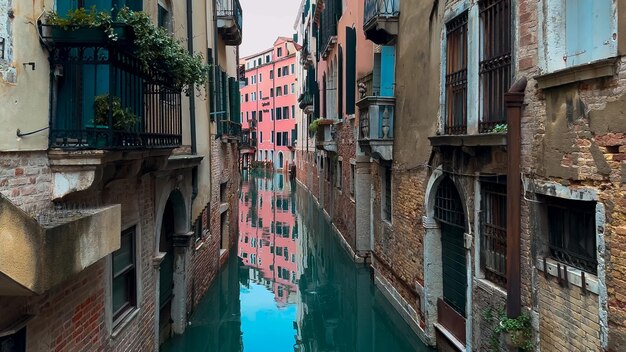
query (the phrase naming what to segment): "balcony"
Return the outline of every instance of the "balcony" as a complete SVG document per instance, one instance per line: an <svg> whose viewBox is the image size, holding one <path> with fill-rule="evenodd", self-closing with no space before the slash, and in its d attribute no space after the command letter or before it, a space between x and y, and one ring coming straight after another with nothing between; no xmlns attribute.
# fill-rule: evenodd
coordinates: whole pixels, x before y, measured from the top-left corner
<svg viewBox="0 0 626 352"><path fill-rule="evenodd" d="M3 244L0 248L0 296L26 296L39 295L69 279L91 265L108 256L120 247L121 217L121 205L98 207L64 207L48 209L39 209L36 214L27 214L0 194L0 235L3 239Z"/></svg>
<svg viewBox="0 0 626 352"><path fill-rule="evenodd" d="M361 148L365 153L375 158L389 161L392 160L394 139L393 136L395 104L395 97L380 96L379 91L375 85L372 73L359 80L358 85L361 99L355 103L359 109L360 114L359 123L359 137L358 141Z"/></svg>
<svg viewBox="0 0 626 352"><path fill-rule="evenodd" d="M325 150L329 152L337 152L337 143L335 138L336 130L333 120L329 119L319 119L317 124L316 139L316 148L321 150Z"/></svg>
<svg viewBox="0 0 626 352"><path fill-rule="evenodd" d="M305 114L309 114L313 113L314 107L314 98L312 94L308 92L304 92L306 93L302 93L298 99L300 109L302 109L303 110Z"/></svg>
<svg viewBox="0 0 626 352"><path fill-rule="evenodd" d="M241 124L233 121L225 119L218 121L218 133L221 137L223 142L240 142L242 139L242 128Z"/></svg>
<svg viewBox="0 0 626 352"><path fill-rule="evenodd" d="M321 49L320 53L322 58L326 59L337 42L337 26L341 13L342 1L324 1L320 0L317 4L316 11L316 15L319 31L319 35L318 39L320 44L319 48Z"/></svg>
<svg viewBox="0 0 626 352"><path fill-rule="evenodd" d="M51 92L49 148L71 149L122 150L171 149L179 147L182 142L181 88L173 86L160 72L148 72L137 58L125 49L127 46L87 43L68 43L51 48L49 58L51 66Z"/></svg>
<svg viewBox="0 0 626 352"><path fill-rule="evenodd" d="M235 46L242 44L242 9L239 0L216 0L217 12L217 27L220 34L226 45Z"/></svg>
<svg viewBox="0 0 626 352"><path fill-rule="evenodd" d="M389 45L394 43L398 35L399 29L399 20L400 0L365 0L364 21L364 31L367 39L379 45Z"/></svg>

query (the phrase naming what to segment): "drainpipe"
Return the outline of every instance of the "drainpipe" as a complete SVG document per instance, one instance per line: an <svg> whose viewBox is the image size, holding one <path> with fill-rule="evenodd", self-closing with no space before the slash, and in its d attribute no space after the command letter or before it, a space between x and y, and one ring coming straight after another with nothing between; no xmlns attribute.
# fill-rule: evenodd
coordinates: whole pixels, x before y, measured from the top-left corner
<svg viewBox="0 0 626 352"><path fill-rule="evenodd" d="M195 97L193 90L196 87L190 87L191 93L189 96L190 130L191 142L191 152L193 155L197 154L196 127L195 116L196 118ZM191 56L194 52L193 45L193 0L187 0L187 40L188 50ZM198 193L198 178L197 176L198 170L194 167L192 179L192 199L195 199Z"/></svg>
<svg viewBox="0 0 626 352"><path fill-rule="evenodd" d="M519 316L521 312L521 267L520 263L521 207L521 169L520 165L521 159L521 116L527 82L527 78L523 77L515 82L504 96L507 120L507 263L507 316L512 319Z"/></svg>

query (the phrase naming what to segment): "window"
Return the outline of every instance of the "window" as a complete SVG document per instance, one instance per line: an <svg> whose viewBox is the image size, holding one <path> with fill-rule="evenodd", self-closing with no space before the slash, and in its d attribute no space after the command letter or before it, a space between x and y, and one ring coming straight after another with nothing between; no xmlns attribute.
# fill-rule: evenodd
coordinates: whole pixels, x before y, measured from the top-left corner
<svg viewBox="0 0 626 352"><path fill-rule="evenodd" d="M158 18L157 20L158 26L163 28L166 30L171 33L172 32L171 13L168 8L164 7L163 5L159 4L158 7Z"/></svg>
<svg viewBox="0 0 626 352"><path fill-rule="evenodd" d="M276 120L281 120L282 118L282 109L279 107L275 109L275 114Z"/></svg>
<svg viewBox="0 0 626 352"><path fill-rule="evenodd" d="M281 57L282 55L282 48L277 48L277 57Z"/></svg>
<svg viewBox="0 0 626 352"><path fill-rule="evenodd" d="M247 92L245 95L245 102L248 102L249 100L248 101L249 97Z"/></svg>
<svg viewBox="0 0 626 352"><path fill-rule="evenodd" d="M257 119L256 118L256 113L257 113L256 111L252 111L251 114L252 121L253 120Z"/></svg>
<svg viewBox="0 0 626 352"><path fill-rule="evenodd" d="M259 91L259 100L263 99L263 95L262 91Z"/></svg>
<svg viewBox="0 0 626 352"><path fill-rule="evenodd" d="M26 351L26 327L24 327L14 333L0 337L0 351L15 352L19 352Z"/></svg>
<svg viewBox="0 0 626 352"><path fill-rule="evenodd" d="M278 68L278 77L281 77L282 75L282 69L280 68Z"/></svg>
<svg viewBox="0 0 626 352"><path fill-rule="evenodd" d="M274 79L274 72L275 71L271 70L269 72L269 77L270 79Z"/></svg>
<svg viewBox="0 0 626 352"><path fill-rule="evenodd" d="M510 0L490 0L480 2L480 13L483 43L480 65L480 73L482 104L481 118L479 124L480 132L490 132L498 123L507 123L504 108L504 95L509 89L511 82L511 17Z"/></svg>
<svg viewBox="0 0 626 352"><path fill-rule="evenodd" d="M289 74L288 66L283 66L283 76L288 76Z"/></svg>
<svg viewBox="0 0 626 352"><path fill-rule="evenodd" d="M595 61L617 56L617 18L614 8L616 0L568 0L550 2L552 6L538 7L540 14L543 18L545 23L538 26L539 34L539 63L545 74L566 68L585 64Z"/></svg>
<svg viewBox="0 0 626 352"><path fill-rule="evenodd" d="M282 108L283 110L283 119L289 119L289 107L284 107Z"/></svg>
<svg viewBox="0 0 626 352"><path fill-rule="evenodd" d="M258 114L258 121L261 122L263 121L263 111L259 111Z"/></svg>
<svg viewBox="0 0 626 352"><path fill-rule="evenodd" d="M383 187L382 188L382 212L383 220L391 221L391 201L392 193L391 178L392 176L390 167L383 167L382 178Z"/></svg>
<svg viewBox="0 0 626 352"><path fill-rule="evenodd" d="M291 86L291 94L295 94L295 83L292 83Z"/></svg>
<svg viewBox="0 0 626 352"><path fill-rule="evenodd" d="M274 97L274 93L273 88L270 88L270 97Z"/></svg>
<svg viewBox="0 0 626 352"><path fill-rule="evenodd" d="M220 185L220 203L224 203L227 202L228 198L227 197L227 192L228 188L227 186L227 182L222 182Z"/></svg>
<svg viewBox="0 0 626 352"><path fill-rule="evenodd" d="M278 132L276 132L276 144L277 146L281 146L283 145L282 140L282 133Z"/></svg>
<svg viewBox="0 0 626 352"><path fill-rule="evenodd" d="M295 64L291 64L291 74L293 75L295 72Z"/></svg>
<svg viewBox="0 0 626 352"><path fill-rule="evenodd" d="M276 95L277 97L282 95L282 89L281 87L277 87L276 90Z"/></svg>
<svg viewBox="0 0 626 352"><path fill-rule="evenodd" d="M274 134L272 132L271 137L271 143L274 144L275 142Z"/></svg>
<svg viewBox="0 0 626 352"><path fill-rule="evenodd" d="M117 325L126 314L137 306L136 257L136 249L135 226L122 232L120 248L112 254L112 308L114 325Z"/></svg>
<svg viewBox="0 0 626 352"><path fill-rule="evenodd" d="M446 93L446 111L444 127L444 134L465 134L467 123L467 12L458 16L446 24L446 79L445 85Z"/></svg>
<svg viewBox="0 0 626 352"><path fill-rule="evenodd" d="M292 105L291 108L291 117L294 118L296 117L295 114L296 116L295 111L295 105Z"/></svg>
<svg viewBox="0 0 626 352"><path fill-rule="evenodd" d="M336 174L335 185L337 188L341 190L343 185L343 162L340 160L339 160L336 165L337 171L336 169Z"/></svg>
<svg viewBox="0 0 626 352"><path fill-rule="evenodd" d="M259 66L262 65L262 58L258 58L257 63Z"/></svg>
<svg viewBox="0 0 626 352"><path fill-rule="evenodd" d="M263 143L263 132L261 131L259 132L260 136L260 143Z"/></svg>
<svg viewBox="0 0 626 352"><path fill-rule="evenodd" d="M350 164L350 195L353 196L354 196L355 190L355 164Z"/></svg>
<svg viewBox="0 0 626 352"><path fill-rule="evenodd" d="M283 93L284 95L288 95L288 85L284 85L283 88Z"/></svg>
<svg viewBox="0 0 626 352"><path fill-rule="evenodd" d="M270 62L270 55L266 55L265 58L265 62L268 63Z"/></svg>
<svg viewBox="0 0 626 352"><path fill-rule="evenodd" d="M580 201L564 199L553 197L545 197L547 211L546 215L548 236L548 250L551 257L560 262L593 274L597 274L596 237L596 226L595 221L596 209L596 203L591 201Z"/></svg>
<svg viewBox="0 0 626 352"><path fill-rule="evenodd" d="M288 136L288 132L282 132L283 138L282 136L283 140L283 144L286 146L290 145L289 144ZM281 176L283 175L278 175Z"/></svg>
<svg viewBox="0 0 626 352"><path fill-rule="evenodd" d="M251 95L251 101L256 101L256 92L252 92Z"/></svg>
<svg viewBox="0 0 626 352"><path fill-rule="evenodd" d="M258 79L259 83L262 82L262 73L259 73L259 77L258 75L259 78Z"/></svg>
<svg viewBox="0 0 626 352"><path fill-rule="evenodd" d="M482 182L481 187L482 198L481 201L481 236L480 242L481 252L481 266L484 272L485 278L501 286L506 287L506 254L507 250L506 233L506 185L492 182Z"/></svg>
<svg viewBox="0 0 626 352"><path fill-rule="evenodd" d="M252 75L254 76L251 76L251 84L256 84L256 75Z"/></svg>
<svg viewBox="0 0 626 352"><path fill-rule="evenodd" d="M275 116L274 117L275 113L274 115L274 109L270 109L271 115L271 120L274 120Z"/></svg>

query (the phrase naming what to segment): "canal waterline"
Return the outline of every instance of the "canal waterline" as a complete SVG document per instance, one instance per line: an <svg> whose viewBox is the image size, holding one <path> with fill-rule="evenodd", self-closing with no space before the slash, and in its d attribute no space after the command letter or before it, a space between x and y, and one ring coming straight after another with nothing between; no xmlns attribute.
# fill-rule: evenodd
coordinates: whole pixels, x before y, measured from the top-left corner
<svg viewBox="0 0 626 352"><path fill-rule="evenodd" d="M229 261L192 315L185 334L173 338L162 346L162 351L338 351L347 352L400 351L430 351L401 318L373 283L370 269L367 265L354 263L342 247L336 234L308 193L281 174L268 175L243 173L239 205L239 225L240 235L236 252L231 253Z"/></svg>

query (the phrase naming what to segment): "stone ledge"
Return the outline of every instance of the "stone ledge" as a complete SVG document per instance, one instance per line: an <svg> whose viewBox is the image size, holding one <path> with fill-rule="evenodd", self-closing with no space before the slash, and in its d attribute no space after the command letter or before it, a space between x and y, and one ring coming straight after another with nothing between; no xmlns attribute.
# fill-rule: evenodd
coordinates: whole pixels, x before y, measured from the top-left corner
<svg viewBox="0 0 626 352"><path fill-rule="evenodd" d="M563 268L566 268L567 272L567 282L572 285L582 288L582 276L581 274L583 271L566 265L550 258L546 258L546 264L547 274L554 277L559 277L558 270L558 265L560 265L563 275ZM596 275L585 272L585 283L586 291L599 295L599 281ZM544 271L543 260L538 258L535 263L536 270L543 272Z"/></svg>
<svg viewBox="0 0 626 352"><path fill-rule="evenodd" d="M476 147L483 146L507 146L507 133L482 133L484 134L464 135L441 135L428 137L430 141L431 146L435 147L440 146Z"/></svg>
<svg viewBox="0 0 626 352"><path fill-rule="evenodd" d="M605 77L610 77L615 75L617 71L616 66L617 58L611 58L576 66L550 73L537 76L534 77L538 84L538 88L545 89L564 85L581 81Z"/></svg>

